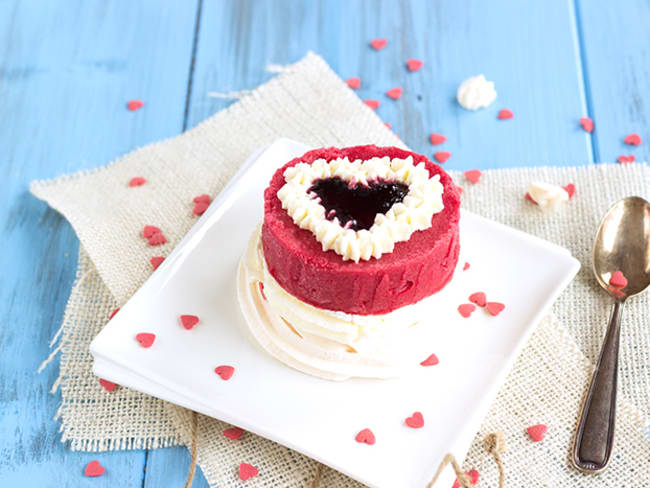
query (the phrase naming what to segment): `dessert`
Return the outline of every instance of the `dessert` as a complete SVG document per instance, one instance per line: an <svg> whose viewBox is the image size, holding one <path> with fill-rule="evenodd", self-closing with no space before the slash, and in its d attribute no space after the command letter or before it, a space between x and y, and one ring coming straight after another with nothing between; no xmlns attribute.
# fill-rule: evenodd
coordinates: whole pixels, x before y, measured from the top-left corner
<svg viewBox="0 0 650 488"><path fill-rule="evenodd" d="M444 287L454 274L460 248L458 230L460 195L450 177L439 167L424 156L395 148L359 146L344 149L330 148L311 151L287 163L275 173L264 194L264 222L252 236L239 271L239 298L253 336L272 356L301 371L329 379L343 379L351 376L385 378L397 376L409 365L419 363L417 358L405 356L410 328L421 321L426 299Z"/></svg>
<svg viewBox="0 0 650 488"><path fill-rule="evenodd" d="M468 110L477 110L481 108L485 108L492 104L497 97L497 93L494 87L494 82L487 81L484 75L481 74L476 76L468 78L462 82L457 91L457 101L462 107Z"/></svg>

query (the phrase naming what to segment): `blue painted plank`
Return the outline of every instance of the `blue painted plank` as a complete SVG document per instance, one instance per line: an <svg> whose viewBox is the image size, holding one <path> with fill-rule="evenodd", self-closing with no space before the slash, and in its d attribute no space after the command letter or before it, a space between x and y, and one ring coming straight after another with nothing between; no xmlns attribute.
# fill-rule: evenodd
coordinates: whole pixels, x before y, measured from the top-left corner
<svg viewBox="0 0 650 488"><path fill-rule="evenodd" d="M47 394L58 372L54 365L37 377L36 369L49 352L47 344L59 326L73 279L78 241L62 217L28 194L28 181L104 164L117 156L143 144L179 133L183 128L186 96L193 44L197 2L162 4L153 0L135 2L59 1L48 2L16 0L0 2L0 113L4 114L0 137L0 240L2 247L0 254L0 317L0 486L142 486L145 458L144 451L94 454L71 452L59 441L58 423L53 420L60 398ZM106 476L89 480L81 474L86 463L97 457L107 468ZM146 107L135 113L127 111L124 104L131 98L143 98Z"/></svg>
<svg viewBox="0 0 650 488"><path fill-rule="evenodd" d="M595 126L593 134L596 161L614 162L619 155L635 155L637 161L650 161L650 29L650 3L645 0L630 0L626 2L609 2L605 0L576 0L576 10L579 26L581 51L585 74L588 84L587 96ZM622 141L629 133L638 133L645 142L639 147L628 146Z"/></svg>
<svg viewBox="0 0 650 488"><path fill-rule="evenodd" d="M264 67L270 63L284 64L297 61L308 49L320 53L343 79L358 75L362 80L361 97L381 100L379 114L415 150L431 155L437 150L447 150L453 154L446 167L457 169L590 163L592 159L590 138L579 128L578 121L586 112L572 4L569 0L549 2L519 2L515 0L435 2L364 2L332 1L325 2L249 1L205 3L202 14L189 114L189 124L193 125L228 105L230 101L208 97L210 91L224 92L253 88L270 77ZM455 91L465 77L482 73L495 82L499 96L493 107L474 113L466 111L455 102ZM403 65L409 57L421 58L425 64L421 71L410 74ZM447 135L448 143L435 149L428 142L429 133L436 131ZM378 53L367 44L374 37L386 37L388 46ZM395 102L385 96L385 91L396 86L404 87L404 96ZM495 116L503 106L515 112L515 120L498 121Z"/></svg>

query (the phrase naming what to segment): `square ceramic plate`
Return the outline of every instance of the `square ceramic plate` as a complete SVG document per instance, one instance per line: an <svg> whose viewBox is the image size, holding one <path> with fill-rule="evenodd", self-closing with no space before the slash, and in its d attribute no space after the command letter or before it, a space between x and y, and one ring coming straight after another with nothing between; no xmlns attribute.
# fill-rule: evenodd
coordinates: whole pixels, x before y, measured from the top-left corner
<svg viewBox="0 0 650 488"><path fill-rule="evenodd" d="M295 449L373 487L424 487L447 451L462 460L491 403L517 355L534 328L580 267L566 249L467 212L461 212L461 258L453 280L432 301L427 327L422 327L420 361L435 352L441 363L433 367L418 367L412 374L398 380L352 380L333 382L305 375L278 362L252 342L239 309L235 287L238 263L250 236L263 215L263 192L273 172L287 161L306 152L306 146L287 140L280 140L251 157L179 245L91 344L95 375L225 421ZM506 310L494 318L479 308L469 319L463 319L456 310L474 291L485 291L489 299L507 304ZM378 438L374 446L354 442L355 433L369 426ZM416 411L422 411L426 423L422 429L408 429L402 421ZM138 332L153 332L158 336L153 347L144 350L134 338ZM220 364L231 364L237 369L232 379L223 382L212 370ZM202 322L189 332L178 323L180 314L197 314ZM449 468L437 486L450 487L455 477ZM472 263L468 271L461 271L464 261Z"/></svg>

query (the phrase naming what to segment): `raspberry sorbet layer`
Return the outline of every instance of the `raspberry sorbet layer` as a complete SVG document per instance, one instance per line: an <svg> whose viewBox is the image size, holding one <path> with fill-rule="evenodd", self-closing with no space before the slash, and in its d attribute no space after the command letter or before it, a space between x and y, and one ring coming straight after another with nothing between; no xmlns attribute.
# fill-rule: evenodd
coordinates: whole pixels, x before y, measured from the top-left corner
<svg viewBox="0 0 650 488"><path fill-rule="evenodd" d="M458 232L460 195L449 175L439 166L428 160L425 156L396 148L367 145L340 149L326 148L314 150L290 161L275 173L265 193L264 223L262 229L262 243L264 256L270 273L285 290L302 301L320 308L360 315L384 314L406 305L415 303L441 289L451 278L457 262L460 248ZM431 227L413 233L408 241L397 242L393 251L366 261L345 261L333 251L323 251L321 245L309 230L299 228L283 208L276 192L285 185L284 170L299 163L311 164L320 159L327 161L347 157L350 161L386 157L393 159L404 159L411 156L415 164L424 163L431 176L439 175L444 189L442 197L444 209L432 216Z"/></svg>

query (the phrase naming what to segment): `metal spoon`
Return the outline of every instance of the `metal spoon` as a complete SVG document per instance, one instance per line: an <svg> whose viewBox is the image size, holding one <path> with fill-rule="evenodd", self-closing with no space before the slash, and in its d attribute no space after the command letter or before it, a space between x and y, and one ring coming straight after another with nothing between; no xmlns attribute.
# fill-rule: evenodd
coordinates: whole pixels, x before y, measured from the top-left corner
<svg viewBox="0 0 650 488"><path fill-rule="evenodd" d="M601 222L595 239L593 251L593 270L598 282L616 301L612 312L602 348L584 403L574 441L572 461L577 470L587 473L600 473L607 467L612 449L614 433L620 325L623 306L627 298L642 292L650 285L650 204L641 197L626 197L611 207ZM615 288L608 284L611 274L619 269L629 281L624 288Z"/></svg>

